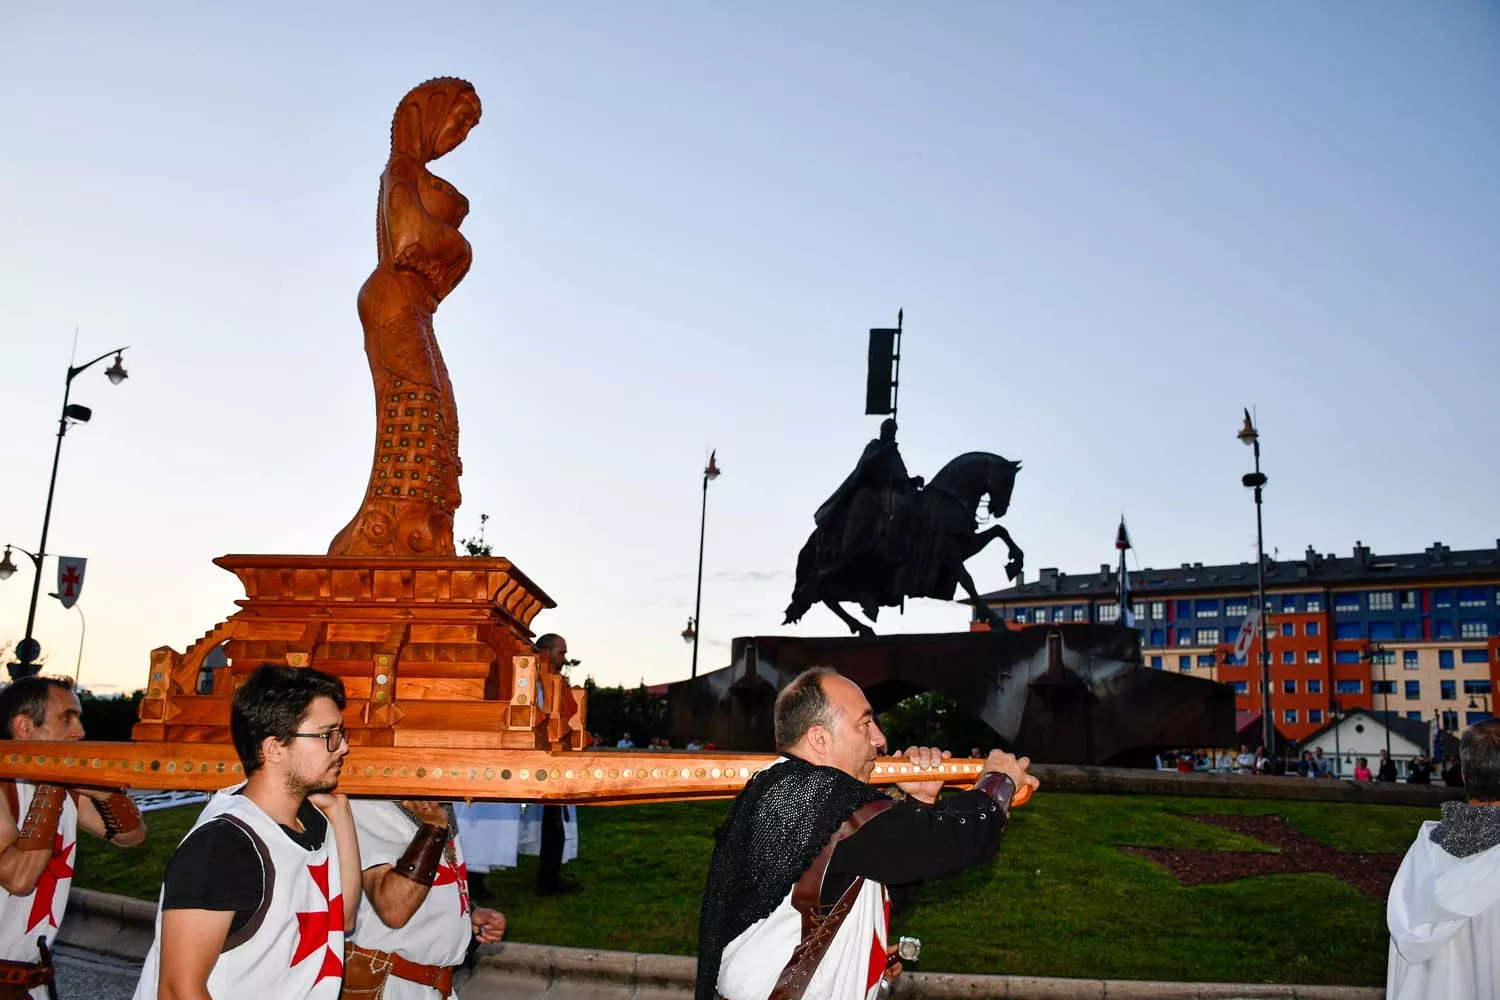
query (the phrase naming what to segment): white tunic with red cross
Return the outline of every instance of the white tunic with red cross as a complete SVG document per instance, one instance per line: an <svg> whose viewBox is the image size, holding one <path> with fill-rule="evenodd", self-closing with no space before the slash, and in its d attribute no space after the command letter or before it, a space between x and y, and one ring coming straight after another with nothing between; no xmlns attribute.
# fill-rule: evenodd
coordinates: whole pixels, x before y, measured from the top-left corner
<svg viewBox="0 0 1500 1000"><path fill-rule="evenodd" d="M385 952L393 952L410 961L431 966L456 966L464 960L472 935L472 906L468 890L468 876L461 845L455 832L451 852L446 852L438 867L437 876L422 904L402 928L391 928L380 919L367 894L362 895L352 940L359 947ZM397 863L419 829L419 824L393 802L381 800L350 800L364 870ZM384 1000L432 1000L439 995L435 989L392 976L386 980Z"/></svg>
<svg viewBox="0 0 1500 1000"><path fill-rule="evenodd" d="M71 795L65 797L50 859L30 895L18 896L0 892L0 960L34 963L39 961L38 937L44 938L50 947L62 921L73 877L77 850L77 808ZM15 800L6 792L7 806L12 807L17 827L23 824L35 793L35 785L17 779L13 784ZM32 995L45 997L45 991L39 987Z"/></svg>
<svg viewBox="0 0 1500 1000"><path fill-rule="evenodd" d="M292 840L277 823L235 787L215 793L187 837L213 819L224 818L248 834L258 856L266 889L260 907L244 927L229 937L209 976L206 988L214 998L253 997L262 1000L337 1000L342 987L344 936L339 854L331 822L320 849L307 850ZM161 914L159 905L155 939L144 962L135 1000L157 1000L160 966Z"/></svg>

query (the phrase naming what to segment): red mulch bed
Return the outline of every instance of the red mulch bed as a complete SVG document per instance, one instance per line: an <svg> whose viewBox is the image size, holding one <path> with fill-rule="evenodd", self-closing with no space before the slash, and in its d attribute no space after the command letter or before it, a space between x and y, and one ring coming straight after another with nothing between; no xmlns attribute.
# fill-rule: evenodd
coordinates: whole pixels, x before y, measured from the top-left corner
<svg viewBox="0 0 1500 1000"><path fill-rule="evenodd" d="M1280 850L1276 852L1248 852L1122 847L1121 851L1148 859L1166 868L1183 886L1228 882L1261 875L1321 872L1330 874L1376 898L1385 898L1401 861L1401 855L1347 853L1334 850L1291 828L1282 817L1273 815L1193 815L1188 818L1258 840Z"/></svg>

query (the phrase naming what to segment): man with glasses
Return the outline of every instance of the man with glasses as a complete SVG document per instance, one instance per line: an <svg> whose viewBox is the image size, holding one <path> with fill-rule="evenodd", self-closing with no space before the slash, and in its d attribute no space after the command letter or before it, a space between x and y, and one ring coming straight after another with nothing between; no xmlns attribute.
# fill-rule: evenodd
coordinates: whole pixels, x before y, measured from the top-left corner
<svg viewBox="0 0 1500 1000"><path fill-rule="evenodd" d="M167 863L153 942L135 995L138 1000L240 996L270 1000L333 999L339 996L343 976L344 930L353 926L361 892L359 851L350 807L345 796L334 794L348 747L342 723L344 688L337 678L313 669L267 665L258 668L235 693L231 713L231 732L247 781L216 793Z"/></svg>

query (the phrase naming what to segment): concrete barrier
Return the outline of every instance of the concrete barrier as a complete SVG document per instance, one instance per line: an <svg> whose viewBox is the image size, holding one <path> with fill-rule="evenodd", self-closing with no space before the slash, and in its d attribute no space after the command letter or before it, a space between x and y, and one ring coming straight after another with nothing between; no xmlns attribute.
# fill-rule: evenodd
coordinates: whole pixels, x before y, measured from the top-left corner
<svg viewBox="0 0 1500 1000"><path fill-rule="evenodd" d="M466 1000L495 996L516 1000L685 1000L693 994L696 965L694 957L592 950L508 942L483 948L472 977L460 985ZM893 1000L1176 1000L1382 1000L1385 990L1374 988L1254 984L1188 983L949 974L912 972L899 978ZM136 962L143 959L153 938L156 906L152 903L85 889L73 889L59 937L61 943Z"/></svg>

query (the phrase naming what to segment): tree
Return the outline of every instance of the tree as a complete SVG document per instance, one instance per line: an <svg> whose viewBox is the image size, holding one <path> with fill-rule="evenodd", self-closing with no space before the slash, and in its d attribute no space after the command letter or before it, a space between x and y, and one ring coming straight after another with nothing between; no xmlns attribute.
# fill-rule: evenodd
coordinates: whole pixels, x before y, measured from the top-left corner
<svg viewBox="0 0 1500 1000"><path fill-rule="evenodd" d="M465 550L464 555L471 557L483 557L488 558L493 557L492 545L484 540L485 526L489 516L484 513L480 513L480 527L477 537L460 539L459 544Z"/></svg>
<svg viewBox="0 0 1500 1000"><path fill-rule="evenodd" d="M909 746L934 746L951 751L957 757L966 757L974 746L985 752L1000 745L998 736L990 726L952 699L935 692L926 692L906 698L879 715L879 724L887 739L890 753L899 753Z"/></svg>
<svg viewBox="0 0 1500 1000"><path fill-rule="evenodd" d="M605 746L614 745L627 731L637 746L645 745L650 739L667 737L667 707L665 699L651 695L643 682L635 689L627 689L621 686L599 687L590 676L583 684L587 692L588 720L590 730L597 733Z"/></svg>

